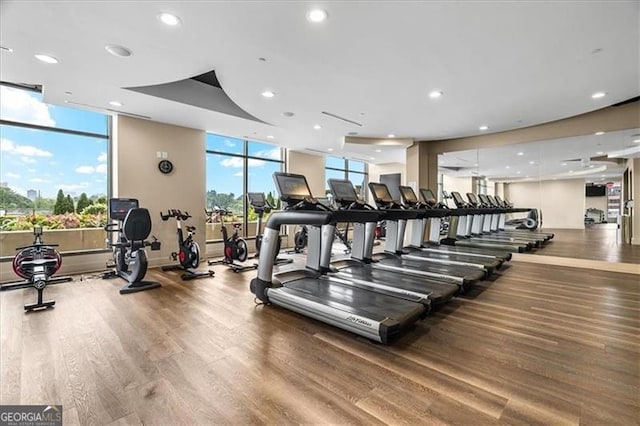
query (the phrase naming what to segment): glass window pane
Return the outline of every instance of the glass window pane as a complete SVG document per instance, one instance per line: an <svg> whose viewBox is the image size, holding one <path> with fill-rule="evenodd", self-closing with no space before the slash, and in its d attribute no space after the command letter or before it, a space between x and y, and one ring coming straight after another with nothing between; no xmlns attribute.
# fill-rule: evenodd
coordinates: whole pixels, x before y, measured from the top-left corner
<svg viewBox="0 0 640 426"><path fill-rule="evenodd" d="M250 156L264 158L268 159L281 161L281 148L277 146L269 144L261 143L252 141L248 141L248 155Z"/></svg>
<svg viewBox="0 0 640 426"><path fill-rule="evenodd" d="M44 200L55 200L58 190L62 189L65 195L69 194L73 199L83 193L93 198L106 197L107 189L107 140L103 139L3 125L0 128L1 145L0 168L0 179L2 186L22 196L34 199L38 195ZM51 213L54 207L45 203L37 209L45 213ZM1 198L0 203L6 203L0 209L10 209L11 202Z"/></svg>
<svg viewBox="0 0 640 426"><path fill-rule="evenodd" d="M366 175L361 173L348 172L349 179L356 188L357 193L359 198L363 200L365 199L366 187Z"/></svg>
<svg viewBox="0 0 640 426"><path fill-rule="evenodd" d="M229 210L233 213L234 217L225 219L230 221L237 220L243 216L243 164L244 162L242 158L219 154L207 154L206 159L206 188L207 192L206 201L206 207L209 208L216 206L225 208Z"/></svg>
<svg viewBox="0 0 640 426"><path fill-rule="evenodd" d="M263 193L269 203L278 209L280 206L280 202L273 178L273 173L278 172L282 170L282 163L252 159L248 159L248 188L249 192L256 192ZM257 215L251 206L247 206L247 236L255 236L257 232ZM262 231L264 231L264 225L268 214L263 215Z"/></svg>
<svg viewBox="0 0 640 426"><path fill-rule="evenodd" d="M346 172L344 171L335 170L329 169L325 169L325 186L326 192L325 196L328 196L330 193L328 182L329 179L344 179L347 177L345 176ZM317 194L319 195L313 194L316 196L323 196L319 194Z"/></svg>
<svg viewBox="0 0 640 426"><path fill-rule="evenodd" d="M50 105L43 102L42 93L0 85L0 119L57 128L74 130L99 134L107 135L108 121L108 116L100 113L59 106Z"/></svg>
<svg viewBox="0 0 640 426"><path fill-rule="evenodd" d="M328 167L340 169L345 169L345 161L343 158L333 157L326 157L325 160L325 167Z"/></svg>
<svg viewBox="0 0 640 426"><path fill-rule="evenodd" d="M364 172L365 172L365 164L366 163L357 161L349 160L348 163L348 167L349 171Z"/></svg>
<svg viewBox="0 0 640 426"><path fill-rule="evenodd" d="M206 149L209 150L242 155L244 154L244 141L241 139L234 138L213 134L207 132L206 139Z"/></svg>

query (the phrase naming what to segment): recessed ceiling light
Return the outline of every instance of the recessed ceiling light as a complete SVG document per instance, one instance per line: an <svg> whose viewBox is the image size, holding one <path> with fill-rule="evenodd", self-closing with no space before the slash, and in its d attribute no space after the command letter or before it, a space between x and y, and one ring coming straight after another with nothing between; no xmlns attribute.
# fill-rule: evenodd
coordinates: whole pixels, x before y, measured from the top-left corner
<svg viewBox="0 0 640 426"><path fill-rule="evenodd" d="M285 111L287 112L283 112L282 114L284 117L288 117L289 118L294 116L295 114L292 112L291 112Z"/></svg>
<svg viewBox="0 0 640 426"><path fill-rule="evenodd" d="M566 161L565 163L560 164L563 166L567 166L567 165Z"/></svg>
<svg viewBox="0 0 640 426"><path fill-rule="evenodd" d="M33 55L39 60L46 63L51 64L56 64L60 61L54 57L44 54L37 54Z"/></svg>
<svg viewBox="0 0 640 426"><path fill-rule="evenodd" d="M442 97L444 93L442 91L438 90L434 90L429 93L429 97L433 99L436 99Z"/></svg>
<svg viewBox="0 0 640 426"><path fill-rule="evenodd" d="M535 165L535 161L529 161L529 164L533 165L534 163Z"/></svg>
<svg viewBox="0 0 640 426"><path fill-rule="evenodd" d="M122 107L124 105L121 102L117 101L111 101L108 103L112 106L118 107Z"/></svg>
<svg viewBox="0 0 640 426"><path fill-rule="evenodd" d="M517 171L516 174L521 174L521 172L519 171Z"/></svg>
<svg viewBox="0 0 640 426"><path fill-rule="evenodd" d="M593 168L596 166L594 165L590 165L589 168Z"/></svg>
<svg viewBox="0 0 640 426"><path fill-rule="evenodd" d="M636 143L640 143L640 139L634 139L633 142Z"/></svg>
<svg viewBox="0 0 640 426"><path fill-rule="evenodd" d="M331 152L335 149L331 148L326 149L330 152Z"/></svg>
<svg viewBox="0 0 640 426"><path fill-rule="evenodd" d="M318 130L322 129L322 126L318 124L317 124L312 127L316 130Z"/></svg>
<svg viewBox="0 0 640 426"><path fill-rule="evenodd" d="M604 92L597 92L593 94L592 93L592 98L595 99L603 98L607 94Z"/></svg>
<svg viewBox="0 0 640 426"><path fill-rule="evenodd" d="M383 151L381 149L377 149L376 148L375 152L379 153Z"/></svg>
<svg viewBox="0 0 640 426"><path fill-rule="evenodd" d="M262 62L266 62L266 58L262 57L259 57L258 60Z"/></svg>
<svg viewBox="0 0 640 426"><path fill-rule="evenodd" d="M389 138L395 138L395 134L391 133L386 136Z"/></svg>
<svg viewBox="0 0 640 426"><path fill-rule="evenodd" d="M176 26L180 25L181 21L181 20L178 16L168 13L164 12L166 13L161 13L158 15L158 19L165 24L169 26Z"/></svg>
<svg viewBox="0 0 640 426"><path fill-rule="evenodd" d="M518 152L517 154L518 156L522 156L525 154L522 152Z"/></svg>
<svg viewBox="0 0 640 426"><path fill-rule="evenodd" d="M479 130L484 131L489 129L490 128L486 125L481 125L480 127L479 125Z"/></svg>
<svg viewBox="0 0 640 426"><path fill-rule="evenodd" d="M311 22L317 23L322 22L326 20L328 16L328 14L325 10L321 9L314 9L309 11L306 15L307 20Z"/></svg>
<svg viewBox="0 0 640 426"><path fill-rule="evenodd" d="M510 165L509 167L507 164L506 169L510 169Z"/></svg>
<svg viewBox="0 0 640 426"><path fill-rule="evenodd" d="M273 98L275 95L275 93L271 91L267 90L266 90L262 92L261 95L266 98Z"/></svg>
<svg viewBox="0 0 640 426"><path fill-rule="evenodd" d="M605 153L601 151L599 151L595 153L598 155L602 155Z"/></svg>
<svg viewBox="0 0 640 426"><path fill-rule="evenodd" d="M569 170L569 173L573 173L573 170Z"/></svg>
<svg viewBox="0 0 640 426"><path fill-rule="evenodd" d="M268 135L267 138L270 139L274 139L274 136L272 135Z"/></svg>
<svg viewBox="0 0 640 426"><path fill-rule="evenodd" d="M599 136L600 135L602 135L606 133L603 131L599 131L594 134Z"/></svg>
<svg viewBox="0 0 640 426"><path fill-rule="evenodd" d="M0 49L1 51L10 53L13 52L13 49L9 47L5 46L0 46Z"/></svg>
<svg viewBox="0 0 640 426"><path fill-rule="evenodd" d="M119 57L128 57L132 55L133 54L131 50L121 45L110 44L105 46L106 51L114 56Z"/></svg>
<svg viewBox="0 0 640 426"><path fill-rule="evenodd" d="M67 91L63 93L66 94L64 95L71 96L72 94L72 92L68 91Z"/></svg>

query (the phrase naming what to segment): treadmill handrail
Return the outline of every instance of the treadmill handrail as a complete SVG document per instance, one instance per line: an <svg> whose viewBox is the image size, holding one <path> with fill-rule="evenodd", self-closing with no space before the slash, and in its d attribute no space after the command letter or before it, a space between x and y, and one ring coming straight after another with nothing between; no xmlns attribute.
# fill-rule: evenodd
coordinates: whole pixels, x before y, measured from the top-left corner
<svg viewBox="0 0 640 426"><path fill-rule="evenodd" d="M265 227L269 229L279 230L281 225L298 225L321 226L330 223L332 216L331 212L327 211L310 211L281 211L272 213L268 219Z"/></svg>

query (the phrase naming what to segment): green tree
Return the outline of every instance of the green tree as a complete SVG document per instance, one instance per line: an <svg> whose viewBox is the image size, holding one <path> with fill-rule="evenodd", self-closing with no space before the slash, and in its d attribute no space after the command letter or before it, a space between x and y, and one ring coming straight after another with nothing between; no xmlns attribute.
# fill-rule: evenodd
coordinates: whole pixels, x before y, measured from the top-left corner
<svg viewBox="0 0 640 426"><path fill-rule="evenodd" d="M53 213L57 215L62 214L66 212L66 200L63 192L62 189L59 189L54 206Z"/></svg>
<svg viewBox="0 0 640 426"><path fill-rule="evenodd" d="M101 204L105 204L105 205L107 204L107 200L106 197L102 196L98 198L97 199L96 203Z"/></svg>
<svg viewBox="0 0 640 426"><path fill-rule="evenodd" d="M0 187L0 209L6 210L23 209L29 209L33 208L33 202L27 198L18 194L9 188L7 187Z"/></svg>
<svg viewBox="0 0 640 426"><path fill-rule="evenodd" d="M93 203L87 196L87 194L83 192L80 196L77 202L76 207L76 211L78 212L82 212L85 208Z"/></svg>
<svg viewBox="0 0 640 426"><path fill-rule="evenodd" d="M65 211L62 213L73 213L75 212L75 208L74 203L70 195L68 193L65 200Z"/></svg>
<svg viewBox="0 0 640 426"><path fill-rule="evenodd" d="M34 202L34 207L36 211L41 212L52 212L54 208L55 200L49 198L37 197L35 201Z"/></svg>

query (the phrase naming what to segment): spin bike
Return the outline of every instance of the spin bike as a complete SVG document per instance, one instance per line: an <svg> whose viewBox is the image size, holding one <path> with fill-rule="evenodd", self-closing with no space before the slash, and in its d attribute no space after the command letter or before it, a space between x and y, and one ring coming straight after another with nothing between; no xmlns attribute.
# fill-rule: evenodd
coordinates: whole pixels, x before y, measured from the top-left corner
<svg viewBox="0 0 640 426"><path fill-rule="evenodd" d="M161 220L166 221L173 217L176 219L177 227L177 234L179 251L171 253L171 259L180 263L176 265L163 266L161 270L166 271L180 269L186 272L180 276L182 280L190 280L200 278L212 277L215 271L195 271L190 268L198 268L200 261L200 249L198 244L193 238L196 228L193 226L186 226L187 236L188 237L184 238L181 222L187 220L192 217L188 212L181 212L180 210L170 209L166 215L160 212Z"/></svg>
<svg viewBox="0 0 640 426"><path fill-rule="evenodd" d="M72 281L72 277L60 277L52 278L62 265L62 258L60 254L54 247L59 246L56 244L44 244L42 239L43 231L41 226L34 226L34 240L32 245L15 248L20 251L15 255L12 265L14 272L26 281L14 283L10 283L0 286L0 291L13 290L32 287L38 291L37 302L24 305L24 309L28 312L41 309L45 309L55 306L55 300L43 301L43 293L46 286L49 285Z"/></svg>
<svg viewBox="0 0 640 426"><path fill-rule="evenodd" d="M233 223L234 233L229 237L224 221L224 216L231 213L223 207L213 206L212 210L204 210L209 217L212 223L218 218L220 219L220 228L224 244L224 257L220 260L209 260L207 264L212 265L221 264L230 267L235 272L242 272L257 269L258 264L246 265L239 264L235 262L236 260L243 262L247 260L248 256L248 247L246 242L239 234L242 226L238 223Z"/></svg>
<svg viewBox="0 0 640 426"><path fill-rule="evenodd" d="M139 207L138 199L128 198L110 198L109 203L109 220L119 222L107 224L104 228L108 233L118 232L115 242L107 241L107 245L112 248L113 260L108 266L115 269L102 275L104 279L119 277L129 282L120 289L120 294L125 294L153 289L161 287L161 283L150 281L143 281L148 265L147 257L144 248L150 246L151 250L160 250L161 244L154 236L152 242L145 241L151 233L152 223L148 209Z"/></svg>
<svg viewBox="0 0 640 426"><path fill-rule="evenodd" d="M247 200L249 204L254 210L258 216L257 232L255 239L256 252L253 258L259 258L260 250L262 242L262 222L264 214L269 212L275 208L268 201L263 193L259 192L251 192L247 194ZM276 256L274 260L274 265L293 263L293 259L278 258L277 255L280 251L281 243L281 236L278 236L278 239L276 252Z"/></svg>

